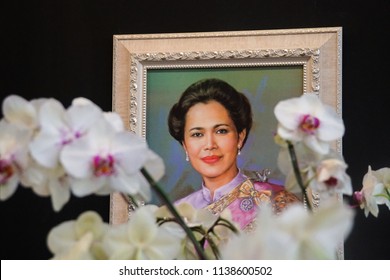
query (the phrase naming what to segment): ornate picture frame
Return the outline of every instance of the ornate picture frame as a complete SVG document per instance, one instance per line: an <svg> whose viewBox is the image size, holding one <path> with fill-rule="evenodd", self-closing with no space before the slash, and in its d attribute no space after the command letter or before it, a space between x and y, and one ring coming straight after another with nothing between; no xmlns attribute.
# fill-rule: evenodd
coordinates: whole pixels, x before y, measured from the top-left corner
<svg viewBox="0 0 390 280"><path fill-rule="evenodd" d="M323 102L334 107L341 117L342 111L342 27L327 27L325 28L260 30L193 33L147 34L113 35L113 87L112 100L113 111L119 113L125 124L126 128L140 135L148 140L148 116L152 109L150 103L155 99L154 104L158 104L160 96L150 94L152 79L158 79L166 74L176 76L168 70L187 72L196 77L195 69L212 72L216 70L235 70L242 72L247 69L266 71L270 68L278 70L276 75L291 75L284 72L291 68L300 71L300 93L315 92ZM129 203L119 194L113 194L110 199L110 224L117 224L125 222L129 219ZM341 139L335 143L337 150L341 153ZM175 98L180 96L181 91L177 90ZM297 92L286 92L293 97Z"/></svg>

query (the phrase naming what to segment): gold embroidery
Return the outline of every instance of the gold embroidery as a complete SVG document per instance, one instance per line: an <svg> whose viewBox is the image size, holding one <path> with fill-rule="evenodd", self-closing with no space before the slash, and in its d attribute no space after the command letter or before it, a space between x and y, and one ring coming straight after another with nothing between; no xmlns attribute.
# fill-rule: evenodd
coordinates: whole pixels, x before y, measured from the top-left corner
<svg viewBox="0 0 390 280"><path fill-rule="evenodd" d="M238 198L246 198L251 197L257 205L263 202L269 202L272 192L268 190L259 191L255 189L253 184L251 180L249 178L236 187L230 192L222 197L217 201L207 206L207 209L211 211L214 214L219 214L235 200Z"/></svg>
<svg viewBox="0 0 390 280"><path fill-rule="evenodd" d="M264 190L260 191L255 189L252 182L248 180L243 183L239 189L239 192L238 197L241 198L248 198L248 197L252 198L256 205L260 205L261 202L269 202L272 192L268 190Z"/></svg>
<svg viewBox="0 0 390 280"><path fill-rule="evenodd" d="M279 214L280 213L289 205L293 203L300 202L300 201L297 196L287 191L283 190L277 193L273 199L273 203L272 205L273 211L275 214Z"/></svg>
<svg viewBox="0 0 390 280"><path fill-rule="evenodd" d="M265 202L272 202L272 208L274 213L278 214L284 210L290 203L300 202L297 196L285 190L278 191L274 193L270 190L257 190L250 179L248 179L240 184L227 194L223 196L217 201L205 207L215 215L222 213L221 212L225 209L234 201L238 198L252 198L254 202L258 205ZM251 224L255 222L253 221Z"/></svg>

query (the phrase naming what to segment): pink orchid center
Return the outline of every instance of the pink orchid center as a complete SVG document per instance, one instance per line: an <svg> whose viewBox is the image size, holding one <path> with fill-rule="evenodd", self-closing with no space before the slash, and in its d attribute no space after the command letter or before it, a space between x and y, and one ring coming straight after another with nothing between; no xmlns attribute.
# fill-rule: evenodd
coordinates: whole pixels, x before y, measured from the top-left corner
<svg viewBox="0 0 390 280"><path fill-rule="evenodd" d="M305 133L310 134L314 134L320 124L320 120L317 118L308 114L306 115L304 115L300 124L300 127Z"/></svg>
<svg viewBox="0 0 390 280"><path fill-rule="evenodd" d="M353 201L356 206L358 206L364 203L364 199L363 192L361 191L355 191L353 194Z"/></svg>
<svg viewBox="0 0 390 280"><path fill-rule="evenodd" d="M81 131L75 131L63 129L61 131L60 129L61 139L61 145L63 146L67 145L71 143L76 139L78 139L82 137L83 136L83 132Z"/></svg>
<svg viewBox="0 0 390 280"><path fill-rule="evenodd" d="M10 178L12 177L14 173L14 169L10 161L6 160L0 159L0 184L6 184L9 179Z"/></svg>
<svg viewBox="0 0 390 280"><path fill-rule="evenodd" d="M73 136L71 131L67 129L60 129L61 141L61 145L64 146L70 144L73 140Z"/></svg>
<svg viewBox="0 0 390 280"><path fill-rule="evenodd" d="M327 186L331 188L337 186L338 181L337 178L333 177L330 177L329 179L324 182Z"/></svg>
<svg viewBox="0 0 390 280"><path fill-rule="evenodd" d="M109 155L106 157L102 157L98 155L93 158L93 161L94 175L98 177L105 176L109 176L113 174L114 172L114 166L115 160L113 156Z"/></svg>

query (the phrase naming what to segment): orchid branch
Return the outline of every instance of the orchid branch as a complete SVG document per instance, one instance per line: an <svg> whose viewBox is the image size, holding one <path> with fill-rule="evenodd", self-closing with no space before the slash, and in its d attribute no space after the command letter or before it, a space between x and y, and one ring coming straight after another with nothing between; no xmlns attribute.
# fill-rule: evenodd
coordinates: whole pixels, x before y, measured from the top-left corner
<svg viewBox="0 0 390 280"><path fill-rule="evenodd" d="M310 211L314 211L312 209L311 201L308 199L307 192L307 188L305 188L302 178L299 168L298 162L293 144L289 141L286 141L288 146L289 153L291 158L291 160L293 167L294 173L298 184L301 189L305 201L307 201L307 206Z"/></svg>
<svg viewBox="0 0 390 280"><path fill-rule="evenodd" d="M128 195L122 194L122 198L123 196L126 201L127 199L127 202L131 205L132 205L136 208L140 207L139 206L136 200L132 195Z"/></svg>
<svg viewBox="0 0 390 280"><path fill-rule="evenodd" d="M161 188L154 180L150 175L147 170L143 167L142 169L141 167L141 172L146 179L154 190L155 190L160 199L164 202L170 211L177 220L178 223L183 229L193 244L196 251L199 257L199 258L204 260L207 259L203 249L199 243L196 239L193 233L190 229L185 223L181 216L179 214L174 206L165 193Z"/></svg>

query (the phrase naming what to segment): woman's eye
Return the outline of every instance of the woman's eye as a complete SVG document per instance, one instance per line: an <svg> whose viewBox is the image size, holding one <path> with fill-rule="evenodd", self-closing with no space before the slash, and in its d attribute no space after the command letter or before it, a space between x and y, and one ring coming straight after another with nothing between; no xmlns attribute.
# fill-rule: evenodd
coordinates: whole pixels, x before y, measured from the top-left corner
<svg viewBox="0 0 390 280"><path fill-rule="evenodd" d="M203 134L199 132L194 132L196 133L192 133L191 136L194 137L201 137Z"/></svg>
<svg viewBox="0 0 390 280"><path fill-rule="evenodd" d="M218 131L217 129L217 134L227 134L228 132L228 130L226 129L219 129Z"/></svg>

